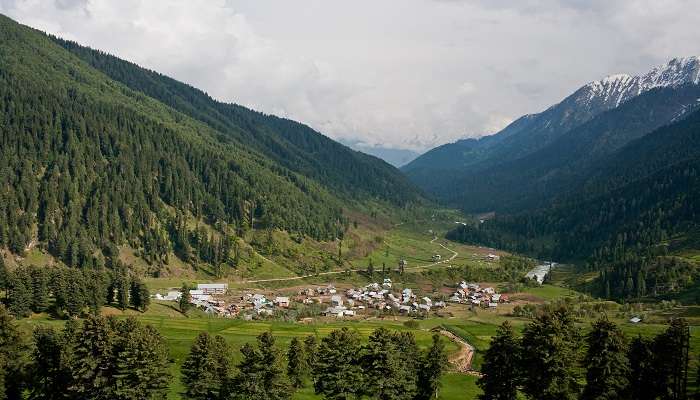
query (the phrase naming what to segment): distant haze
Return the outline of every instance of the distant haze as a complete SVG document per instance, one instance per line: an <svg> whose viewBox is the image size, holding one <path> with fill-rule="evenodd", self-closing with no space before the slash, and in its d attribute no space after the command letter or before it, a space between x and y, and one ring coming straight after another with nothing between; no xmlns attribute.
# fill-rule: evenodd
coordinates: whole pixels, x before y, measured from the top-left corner
<svg viewBox="0 0 700 400"><path fill-rule="evenodd" d="M300 3L286 0L0 0L0 11L22 23L120 56L198 87L217 98L304 122L333 138L378 155L398 165L414 153L464 137L475 137L494 132L522 114L537 112L558 101L584 83L615 73L640 73L673 57L700 54L700 2L696 0L591 0L381 0L306 0ZM403 149L411 152L393 152L386 149Z"/></svg>
<svg viewBox="0 0 700 400"><path fill-rule="evenodd" d="M357 141L350 141L341 139L340 142L354 149L380 158L397 168L405 165L417 158L421 153L412 150L396 148L390 148L379 146L368 145Z"/></svg>

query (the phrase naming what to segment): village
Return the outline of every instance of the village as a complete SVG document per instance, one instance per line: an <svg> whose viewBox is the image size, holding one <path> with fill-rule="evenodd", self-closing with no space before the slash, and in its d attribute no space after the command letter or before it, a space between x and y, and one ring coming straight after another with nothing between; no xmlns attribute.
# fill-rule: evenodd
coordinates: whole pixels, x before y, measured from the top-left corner
<svg viewBox="0 0 700 400"><path fill-rule="evenodd" d="M478 308L495 310L500 304L509 302L509 296L497 293L493 287L482 287L478 284L462 281L450 288L449 292L444 291L437 294L421 294L410 288L396 288L391 278L385 278L381 283L375 282L362 287L337 288L332 284L302 288L292 293L257 293L253 291L231 291L226 283L199 283L195 289L189 289L189 303L209 315L226 318L260 319L284 313L290 309L312 307L318 311L318 316L338 318L358 318L370 316L397 315L416 317L426 317L432 312L436 312L450 305L463 305L472 310ZM159 301L180 301L183 293L179 290L170 290L166 294L156 293L153 298Z"/></svg>

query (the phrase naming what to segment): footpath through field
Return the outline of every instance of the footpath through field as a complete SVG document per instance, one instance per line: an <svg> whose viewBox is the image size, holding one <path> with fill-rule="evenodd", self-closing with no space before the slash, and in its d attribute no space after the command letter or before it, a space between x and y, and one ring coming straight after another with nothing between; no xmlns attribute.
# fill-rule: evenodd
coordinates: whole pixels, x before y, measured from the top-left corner
<svg viewBox="0 0 700 400"><path fill-rule="evenodd" d="M449 361L455 368L457 372L473 375L480 376L479 373L471 368L473 356L474 356L475 348L465 340L449 331L441 328L440 333L448 338L459 346L460 350L449 357Z"/></svg>
<svg viewBox="0 0 700 400"><path fill-rule="evenodd" d="M262 283L269 282L288 281L301 280L306 278L339 274L347 272L361 272L365 269L349 269L351 270L333 271L325 272L303 275L291 277L250 280L243 281L240 283ZM406 270L417 270L431 267L449 262L455 259L459 254L459 253L447 247L441 243L436 244L449 252L453 253L451 257L445 260L438 261L430 264L404 268ZM430 242L431 244L436 242L438 238L436 235Z"/></svg>

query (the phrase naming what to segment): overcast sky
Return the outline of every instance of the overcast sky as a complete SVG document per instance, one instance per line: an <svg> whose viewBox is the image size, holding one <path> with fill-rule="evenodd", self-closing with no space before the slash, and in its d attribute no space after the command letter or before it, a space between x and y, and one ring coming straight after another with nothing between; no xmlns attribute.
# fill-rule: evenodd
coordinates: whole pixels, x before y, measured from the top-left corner
<svg viewBox="0 0 700 400"><path fill-rule="evenodd" d="M422 151L439 144L495 132L522 114L537 112L558 101L584 83L615 73L640 73L675 56L700 55L700 0L687 0L247 0L0 0L0 11L22 23L106 51L197 86L218 99L302 121L333 138L386 147Z"/></svg>

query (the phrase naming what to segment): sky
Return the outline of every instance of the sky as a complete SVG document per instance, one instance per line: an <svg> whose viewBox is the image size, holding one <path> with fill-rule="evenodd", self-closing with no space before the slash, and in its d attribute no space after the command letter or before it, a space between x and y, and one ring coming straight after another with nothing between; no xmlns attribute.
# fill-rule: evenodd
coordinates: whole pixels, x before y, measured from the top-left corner
<svg viewBox="0 0 700 400"><path fill-rule="evenodd" d="M519 116L540 111L558 102L583 84L616 73L641 73L676 56L700 55L700 0L247 0L0 0L0 12L22 23L110 53L196 86L219 100L241 104L257 110L302 121L330 137L361 148L393 149L420 152L455 140L495 133Z"/></svg>

